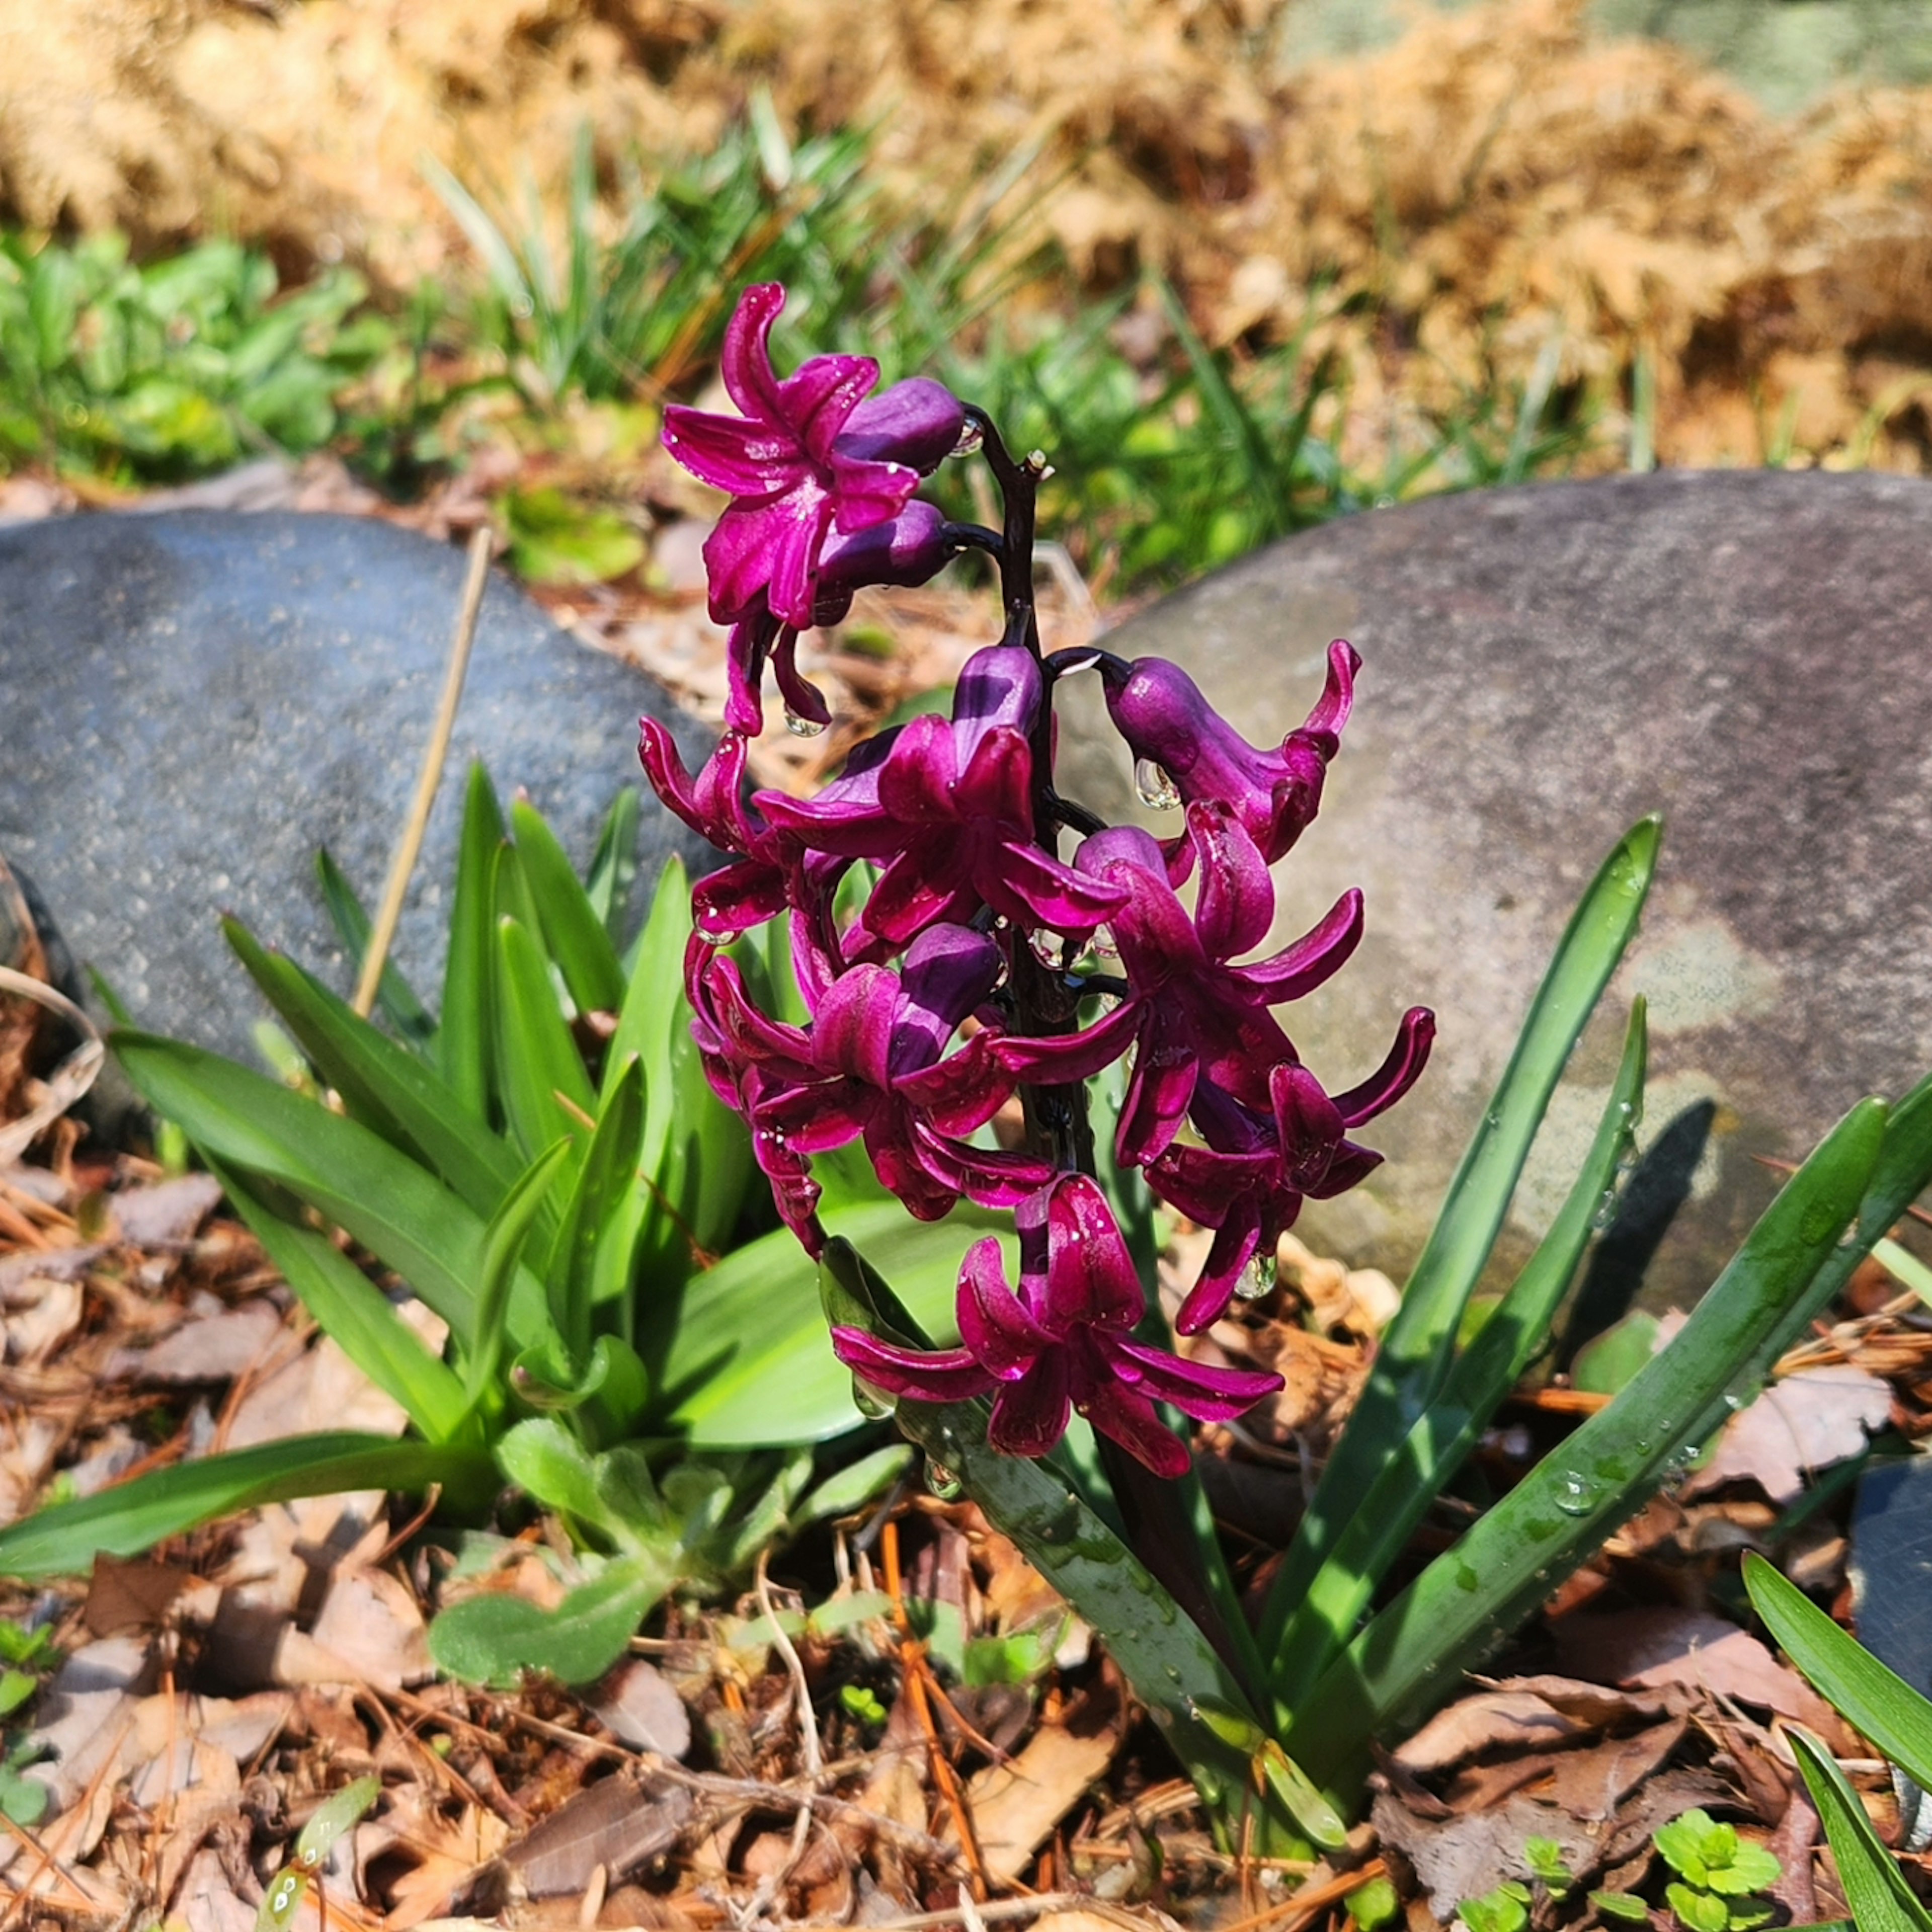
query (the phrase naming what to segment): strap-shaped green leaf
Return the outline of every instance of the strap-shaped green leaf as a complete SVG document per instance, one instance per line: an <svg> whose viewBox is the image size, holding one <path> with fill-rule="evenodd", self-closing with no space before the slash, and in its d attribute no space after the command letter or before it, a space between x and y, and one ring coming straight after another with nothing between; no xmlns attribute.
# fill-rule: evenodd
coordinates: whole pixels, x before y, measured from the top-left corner
<svg viewBox="0 0 1932 1932"><path fill-rule="evenodd" d="M505 832L500 806L487 774L478 761L469 770L459 842L436 1048L436 1060L443 1078L471 1114L487 1122L492 1119L495 1024L493 1003L495 917L494 867Z"/></svg>
<svg viewBox="0 0 1932 1932"><path fill-rule="evenodd" d="M230 944L302 1048L323 1082L340 1094L350 1114L406 1153L418 1158L481 1215L493 1213L520 1172L516 1156L424 1060L395 1044L290 958L263 949L239 922L231 919L223 923Z"/></svg>
<svg viewBox="0 0 1932 1932"><path fill-rule="evenodd" d="M1563 1206L1528 1264L1453 1369L1444 1388L1412 1428L1400 1453L1387 1463L1316 1577L1274 1654L1275 1694L1291 1710L1353 1635L1358 1620L1414 1529L1546 1340L1555 1313L1586 1247L1631 1138L1647 1064L1645 1004L1635 1002L1620 1065L1588 1154Z"/></svg>
<svg viewBox="0 0 1932 1932"><path fill-rule="evenodd" d="M626 982L616 950L584 886L547 822L526 800L518 799L511 807L512 830L540 918L544 942L580 1011L617 1012L625 995Z"/></svg>
<svg viewBox="0 0 1932 1932"><path fill-rule="evenodd" d="M1879 1838L1862 1803L1828 1752L1802 1726L1787 1726L1786 1735L1831 1847L1842 1888L1858 1932L1932 1932L1932 1919L1906 1882L1896 1858Z"/></svg>
<svg viewBox="0 0 1932 1932"><path fill-rule="evenodd" d="M478 1283L475 1335L465 1378L466 1398L474 1408L496 1403L496 1382L506 1345L510 1298L525 1242L572 1150L568 1139L561 1139L538 1155L502 1202L485 1228Z"/></svg>
<svg viewBox="0 0 1932 1932"><path fill-rule="evenodd" d="M317 853L316 863L318 880L326 904L350 958L358 970L370 943L373 924L355 890L326 848ZM377 1003L401 1037L421 1052L433 1047L436 1026L392 959L386 958L378 981Z"/></svg>
<svg viewBox="0 0 1932 1932"><path fill-rule="evenodd" d="M619 790L603 822L585 883L586 894L614 949L622 943L632 889L636 871L636 849L640 812L640 792L634 784Z"/></svg>
<svg viewBox="0 0 1932 1932"><path fill-rule="evenodd" d="M592 1339L592 1312L600 1253L605 1240L622 1232L612 1226L620 1210L635 1194L638 1158L645 1114L639 1063L632 1058L610 1088L562 1216L545 1271L552 1322L568 1349L579 1360L586 1358Z"/></svg>
<svg viewBox="0 0 1932 1932"><path fill-rule="evenodd" d="M1725 1402L1845 1237L1879 1158L1887 1123L1883 1103L1868 1100L1853 1108L1780 1192L1678 1334L1609 1406L1593 1416L1369 1624L1294 1712L1289 1739L1308 1769L1330 1789L1346 1790L1366 1768L1369 1739L1385 1730L1418 1722L1456 1688L1461 1675L1502 1640L1646 1499L1726 1412Z"/></svg>
<svg viewBox="0 0 1932 1932"><path fill-rule="evenodd" d="M1791 1660L1827 1700L1880 1750L1924 1788L1932 1788L1932 1702L1844 1630L1766 1560L1753 1552L1744 1558L1744 1581L1754 1608Z"/></svg>
<svg viewBox="0 0 1932 1932"><path fill-rule="evenodd" d="M210 1163L232 1204L260 1242L266 1254L316 1322L373 1383L403 1406L418 1431L430 1442L453 1442L462 1435L469 1406L460 1380L439 1355L434 1354L361 1269L320 1232L285 1220L260 1197L244 1174L218 1163Z"/></svg>
<svg viewBox="0 0 1932 1932"><path fill-rule="evenodd" d="M582 1145L590 1137L585 1122L595 1116L596 1102L582 1058L563 1016L547 960L532 929L508 916L498 922L496 1061L500 1090L512 1133L528 1159L566 1136Z"/></svg>
<svg viewBox="0 0 1932 1932"><path fill-rule="evenodd" d="M0 1575L27 1579L88 1574L95 1556L133 1557L163 1540L232 1512L302 1497L379 1488L417 1492L437 1484L472 1502L490 1494L496 1479L490 1458L476 1448L395 1441L364 1433L340 1432L292 1437L152 1472L86 1498L50 1507L0 1532Z"/></svg>
<svg viewBox="0 0 1932 1932"><path fill-rule="evenodd" d="M175 1121L211 1161L227 1163L279 1184L343 1228L397 1272L450 1327L460 1346L471 1346L484 1234L484 1221L440 1182L368 1129L234 1063L196 1047L128 1030L117 1030L110 1042L131 1082L158 1111ZM545 1326L540 1282L525 1268L513 1288L508 1327L513 1340L536 1336Z"/></svg>
<svg viewBox="0 0 1932 1932"><path fill-rule="evenodd" d="M1367 1385L1330 1460L1268 1596L1259 1630L1263 1654L1278 1654L1282 1630L1345 1528L1362 1508L1376 1478L1446 1380L1461 1316L1492 1251L1521 1172L1558 1080L1603 990L1634 934L1654 870L1661 826L1651 818L1635 826L1609 854L1571 918L1531 1008L1508 1067L1452 1181L1436 1222L1381 1345Z"/></svg>

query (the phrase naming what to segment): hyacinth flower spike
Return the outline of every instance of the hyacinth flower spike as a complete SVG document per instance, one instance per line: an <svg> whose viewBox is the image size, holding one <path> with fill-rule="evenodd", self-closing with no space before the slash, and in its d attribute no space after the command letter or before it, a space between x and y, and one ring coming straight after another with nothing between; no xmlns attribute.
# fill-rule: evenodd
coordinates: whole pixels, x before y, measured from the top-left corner
<svg viewBox="0 0 1932 1932"><path fill-rule="evenodd" d="M862 916L862 927L884 950L897 950L933 924L970 921L984 905L1023 928L1043 927L1072 937L1088 935L1126 900L1125 886L1055 860L1036 842L1031 734L1044 692L1039 662L1023 647L994 646L974 654L958 681L951 721L926 715L872 740L842 776L808 800L761 792L756 802L771 824L814 851L881 861L884 868Z"/></svg>
<svg viewBox="0 0 1932 1932"><path fill-rule="evenodd" d="M1199 1365L1132 1340L1144 1308L1142 1288L1124 1240L1097 1184L1083 1175L1063 1174L1018 1209L1022 1276L1017 1298L1007 1286L998 1240L976 1243L962 1263L956 1304L962 1346L936 1352L904 1348L846 1327L833 1329L835 1352L860 1378L896 1398L945 1403L994 1395L988 1439L1004 1453L1033 1458L1046 1455L1061 1438L1075 1409L1156 1475L1172 1480L1190 1467L1189 1450L1160 1419L1155 1404L1166 1402L1198 1421L1229 1421L1284 1385L1279 1375Z"/></svg>

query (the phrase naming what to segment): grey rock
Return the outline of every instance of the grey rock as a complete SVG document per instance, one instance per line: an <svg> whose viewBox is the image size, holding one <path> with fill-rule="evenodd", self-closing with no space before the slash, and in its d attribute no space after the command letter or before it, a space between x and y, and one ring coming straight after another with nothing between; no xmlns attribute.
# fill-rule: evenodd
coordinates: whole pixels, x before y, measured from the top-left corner
<svg viewBox="0 0 1932 1932"><path fill-rule="evenodd" d="M1321 688L1325 645L1347 635L1364 656L1356 706L1316 823L1276 872L1282 904L1274 944L1306 928L1349 884L1366 888L1369 933L1356 958L1320 994L1282 1016L1314 1072L1339 1089L1375 1066L1406 1006L1433 1006L1441 1023L1435 1060L1418 1090L1362 1136L1391 1157L1362 1189L1304 1215L1309 1239L1402 1276L1502 1067L1530 998L1577 896L1618 835L1646 812L1665 814L1663 860L1638 942L1570 1064L1506 1230L1503 1260L1519 1261L1556 1209L1606 1094L1632 994L1648 996L1652 1048L1644 1142L1700 1102L1718 1103L1686 1204L1651 1265L1644 1298L1653 1306L1700 1292L1773 1191L1755 1155L1796 1159L1861 1095L1901 1094L1932 1060L1932 484L1879 476L1730 472L1631 476L1463 496L1367 514L1289 538L1156 605L1103 640L1120 655L1176 658L1256 743L1298 724ZM1172 818L1142 808L1091 677L1063 686L1061 789L1106 815L1171 832Z"/></svg>
<svg viewBox="0 0 1932 1932"><path fill-rule="evenodd" d="M143 1024L252 1058L248 1032L262 1010L217 927L225 910L341 987L349 969L314 881L316 850L326 845L370 906L378 900L436 710L465 565L458 552L379 521L336 516L181 512L146 517L76 517L0 531L0 851L34 880L72 952L100 971ZM500 576L487 592L448 762L402 921L394 957L433 1006L438 982L464 767L481 757L505 798L523 787L580 862L618 789L639 786L635 721L643 711L674 722L688 758L704 756L712 738L644 674L574 641ZM646 794L638 861L646 880L673 850L701 863L705 850Z"/></svg>

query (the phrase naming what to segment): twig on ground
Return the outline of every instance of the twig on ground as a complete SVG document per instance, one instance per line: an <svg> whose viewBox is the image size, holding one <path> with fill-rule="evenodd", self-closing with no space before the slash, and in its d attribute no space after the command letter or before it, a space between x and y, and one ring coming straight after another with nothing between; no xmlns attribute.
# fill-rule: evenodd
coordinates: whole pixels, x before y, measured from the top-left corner
<svg viewBox="0 0 1932 1932"><path fill-rule="evenodd" d="M384 964L394 936L409 880L417 860L448 752L488 578L493 534L487 524L479 526L472 537L468 554L468 568L440 702L410 813L396 850L363 960L352 1004L357 1015L366 1018L374 1008Z"/></svg>

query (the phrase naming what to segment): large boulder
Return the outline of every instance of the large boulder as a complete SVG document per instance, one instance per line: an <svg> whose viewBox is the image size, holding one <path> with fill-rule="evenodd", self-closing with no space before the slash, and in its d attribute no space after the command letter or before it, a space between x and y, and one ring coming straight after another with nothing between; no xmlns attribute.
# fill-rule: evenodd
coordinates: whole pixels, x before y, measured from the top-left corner
<svg viewBox="0 0 1932 1932"><path fill-rule="evenodd" d="M370 908L379 899L437 706L466 563L459 552L378 521L338 516L194 512L68 518L0 531L0 854L33 880L72 954L95 967L143 1024L248 1057L250 1025L263 1010L218 930L225 910L345 988L350 970L315 884L314 854L326 845ZM504 796L524 788L580 862L619 788L642 784L634 752L640 712L678 721L666 693L640 673L573 640L500 576L487 590L446 774L404 911L393 957L432 1002L439 976L464 766L480 757ZM644 879L674 850L699 861L695 842L646 794L638 859ZM688 757L702 757L713 735L688 718L676 727Z"/></svg>
<svg viewBox="0 0 1932 1932"><path fill-rule="evenodd" d="M1351 883L1366 889L1369 934L1356 959L1322 993L1282 1016L1314 1071L1340 1088L1375 1066L1404 1006L1432 1005L1441 1022L1435 1060L1418 1090L1364 1137L1391 1157L1363 1189L1304 1215L1312 1238L1400 1274L1414 1255L1577 894L1618 836L1643 813L1665 814L1663 861L1638 944L1574 1056L1512 1216L1508 1252L1519 1258L1554 1212L1606 1094L1631 994L1648 995L1653 1053L1644 1139L1677 1122L1690 1198L1649 1272L1652 1301L1700 1291L1772 1192L1773 1174L1754 1156L1796 1159L1860 1095L1900 1093L1932 1062L1932 484L1882 476L1729 472L1636 476L1447 498L1365 514L1287 539L1158 604L1103 640L1119 654L1177 658L1257 743L1299 724L1321 687L1324 646L1346 635L1364 656L1357 705L1317 823L1280 868L1279 940L1304 928ZM1090 677L1064 686L1062 790L1109 818L1173 826L1140 805Z"/></svg>

